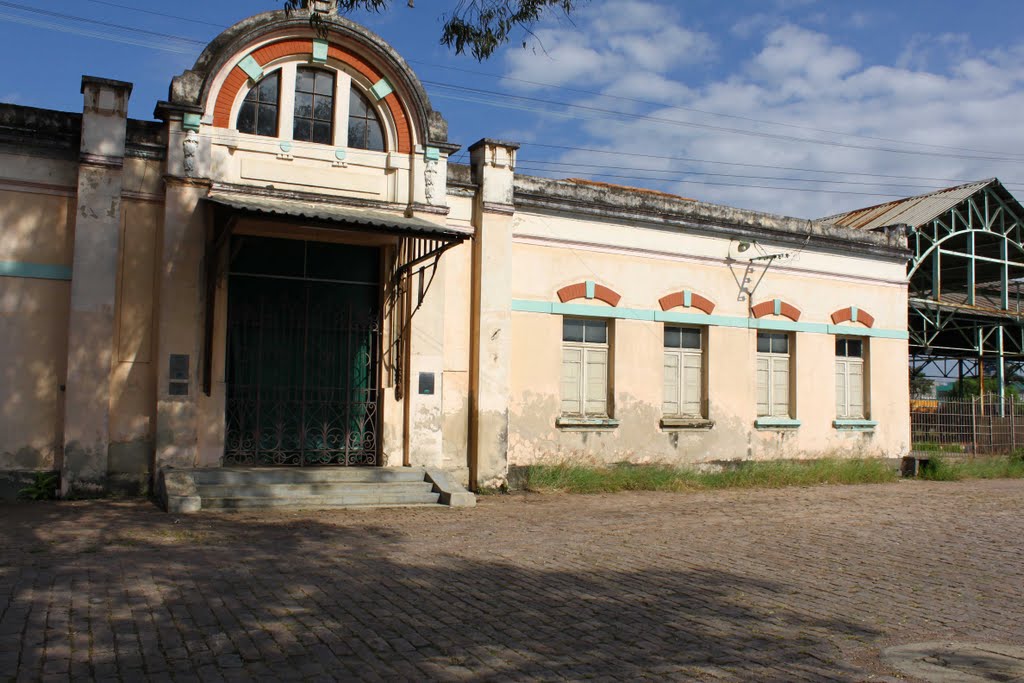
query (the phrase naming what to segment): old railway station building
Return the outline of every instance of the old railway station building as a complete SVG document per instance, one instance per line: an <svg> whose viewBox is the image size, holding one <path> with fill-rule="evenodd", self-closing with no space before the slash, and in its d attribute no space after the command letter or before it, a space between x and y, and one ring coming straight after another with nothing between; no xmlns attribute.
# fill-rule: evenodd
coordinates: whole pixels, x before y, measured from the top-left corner
<svg viewBox="0 0 1024 683"><path fill-rule="evenodd" d="M159 489L167 473L373 468L421 468L470 488L499 486L514 467L551 461L698 463L743 459L902 454L909 448L906 242L900 230L864 231L710 204L656 192L575 180L554 180L516 174L517 144L485 138L468 146L468 166L449 162L459 148L410 67L382 38L343 18L328 16L326 38L311 29L307 15L271 12L243 20L216 38L155 106L155 122L127 119L130 83L85 76L81 114L0 105L0 468L8 489L35 471L59 471L65 496Z"/></svg>

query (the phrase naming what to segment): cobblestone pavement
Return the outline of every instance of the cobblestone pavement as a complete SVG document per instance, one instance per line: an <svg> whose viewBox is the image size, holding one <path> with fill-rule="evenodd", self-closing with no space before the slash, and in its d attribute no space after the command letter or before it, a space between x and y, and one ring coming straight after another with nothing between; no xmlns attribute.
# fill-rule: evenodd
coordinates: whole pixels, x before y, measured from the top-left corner
<svg viewBox="0 0 1024 683"><path fill-rule="evenodd" d="M0 505L0 679L219 680L223 679L502 680L544 679L811 680L868 681L894 675L878 658L882 647L919 641L962 640L1024 644L1024 480L956 483L902 482L898 484L685 494L520 495L483 498L476 510L400 509L340 511L165 514L145 502Z"/></svg>

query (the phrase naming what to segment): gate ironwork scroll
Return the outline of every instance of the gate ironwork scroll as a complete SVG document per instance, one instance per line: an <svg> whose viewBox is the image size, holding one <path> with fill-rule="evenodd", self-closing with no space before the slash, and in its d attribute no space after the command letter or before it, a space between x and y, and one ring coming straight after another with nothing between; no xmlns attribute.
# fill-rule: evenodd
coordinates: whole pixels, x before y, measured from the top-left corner
<svg viewBox="0 0 1024 683"><path fill-rule="evenodd" d="M274 465L293 466L378 465L380 329L379 310L367 305L364 296L349 296L345 285L321 281L233 277L229 295L228 367L225 465Z"/></svg>

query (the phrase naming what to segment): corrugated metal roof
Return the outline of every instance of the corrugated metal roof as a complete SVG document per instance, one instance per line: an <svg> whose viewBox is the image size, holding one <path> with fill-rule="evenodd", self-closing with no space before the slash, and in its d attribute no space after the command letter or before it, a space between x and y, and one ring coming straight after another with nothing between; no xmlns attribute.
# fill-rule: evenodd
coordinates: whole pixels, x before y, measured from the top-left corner
<svg viewBox="0 0 1024 683"><path fill-rule="evenodd" d="M243 211L267 215L276 215L338 224L340 228L346 225L367 226L395 233L414 233L432 237L465 237L468 232L449 226L436 224L420 218L410 217L377 209L346 205L328 201L299 199L295 198L213 190L206 196L207 200L220 205Z"/></svg>
<svg viewBox="0 0 1024 683"><path fill-rule="evenodd" d="M868 230L885 226L903 224L920 227L949 210L975 193L989 185L998 182L994 177L929 193L831 216L821 219L822 222L831 223L841 226Z"/></svg>

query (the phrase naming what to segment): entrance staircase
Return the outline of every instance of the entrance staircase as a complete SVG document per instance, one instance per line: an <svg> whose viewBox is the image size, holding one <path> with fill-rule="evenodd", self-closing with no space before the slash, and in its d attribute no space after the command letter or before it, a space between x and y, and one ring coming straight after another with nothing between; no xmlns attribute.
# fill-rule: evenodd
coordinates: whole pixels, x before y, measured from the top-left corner
<svg viewBox="0 0 1024 683"><path fill-rule="evenodd" d="M213 509L292 508L304 509L332 508L423 506L442 506L465 507L475 505L475 497L442 471L425 468L315 468L231 468L166 469L161 473L159 490L162 501L169 512L195 512Z"/></svg>

